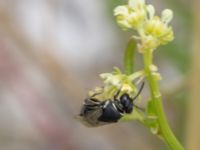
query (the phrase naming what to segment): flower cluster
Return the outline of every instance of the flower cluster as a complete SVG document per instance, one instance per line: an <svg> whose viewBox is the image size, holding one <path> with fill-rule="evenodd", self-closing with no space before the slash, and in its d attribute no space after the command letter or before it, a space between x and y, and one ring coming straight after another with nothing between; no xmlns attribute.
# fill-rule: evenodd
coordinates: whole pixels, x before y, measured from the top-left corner
<svg viewBox="0 0 200 150"><path fill-rule="evenodd" d="M116 16L117 22L124 30L128 29L132 29L137 31L138 32L138 36L134 36L136 40L140 40L140 44L138 46L140 52L144 52L147 48L152 50L156 49L159 45L163 45L166 44L174 39L172 28L168 25L170 21L171 21L173 17L173 13L170 9L166 9L162 11L161 17L155 15L155 10L153 6L151 5L147 5L145 4L145 0L129 0L127 5L125 5L119 6L114 9L114 15Z"/></svg>
<svg viewBox="0 0 200 150"><path fill-rule="evenodd" d="M104 87L103 88L99 87L96 88L95 91L89 93L89 95L93 95L95 93L103 93L97 96L100 99L105 99L112 98L117 92L120 88L121 93L120 91L121 94L125 92L129 94L130 96L134 96L137 92L137 88L135 84L136 83L138 83L143 79L145 75L143 70L141 71L136 72L130 75L123 74L119 69L115 67L113 72L111 73L104 73L100 74L100 76L103 80L104 84ZM135 82L134 84L133 82L134 80Z"/></svg>

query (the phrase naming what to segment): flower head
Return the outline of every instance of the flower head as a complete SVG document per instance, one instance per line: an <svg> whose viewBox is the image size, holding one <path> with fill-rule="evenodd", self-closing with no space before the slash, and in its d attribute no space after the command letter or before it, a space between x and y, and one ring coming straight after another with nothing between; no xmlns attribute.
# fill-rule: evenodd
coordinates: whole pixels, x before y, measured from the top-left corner
<svg viewBox="0 0 200 150"><path fill-rule="evenodd" d="M140 39L140 43L138 46L140 52L144 52L147 49L155 50L159 45L163 45L166 44L174 39L173 30L171 29L173 28L168 25L170 21L171 21L173 17L173 13L170 9L166 9L162 11L161 17L157 16L155 16L155 10L153 5L146 5L144 0L129 0L127 5L120 6L116 7L114 11L114 15L116 16L117 22L123 29L133 29L137 31L138 33L137 39Z"/></svg>
<svg viewBox="0 0 200 150"><path fill-rule="evenodd" d="M145 10L145 5L144 0L129 0L128 5L124 5L116 7L114 11L114 15L117 17L117 21L120 26L124 29L132 28L135 29L139 28L143 23L145 19L146 15Z"/></svg>
<svg viewBox="0 0 200 150"><path fill-rule="evenodd" d="M118 68L114 68L116 69L111 73L104 73L100 74L100 76L103 80L104 84L104 87L102 88L97 87L94 92L90 92L90 96L91 95L95 92L96 93L103 93L97 96L99 97L97 98L102 99L106 99L113 98L113 96L118 92L116 91L120 90L120 93L127 93L131 96L135 96L134 95L137 91L137 89L135 84L133 81L138 78L143 77L144 77L144 72L142 71L136 72L130 75L123 74Z"/></svg>
<svg viewBox="0 0 200 150"><path fill-rule="evenodd" d="M144 25L144 31L145 35L154 37L154 39L158 41L158 44L165 44L173 40L174 37L173 34L172 28L168 26L169 21L172 19L172 11L168 10L164 10L162 13L162 18L158 17L159 16L154 16L147 20L145 24Z"/></svg>

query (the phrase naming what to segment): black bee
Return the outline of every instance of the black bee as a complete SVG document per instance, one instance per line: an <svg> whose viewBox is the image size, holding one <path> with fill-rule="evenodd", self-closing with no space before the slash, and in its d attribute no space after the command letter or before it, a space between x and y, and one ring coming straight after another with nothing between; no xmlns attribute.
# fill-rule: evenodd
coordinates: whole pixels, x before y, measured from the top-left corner
<svg viewBox="0 0 200 150"><path fill-rule="evenodd" d="M139 95L141 92L144 86L144 82L143 82L137 94L132 98L126 93L122 94L118 100L118 98L120 91L120 90L115 94L113 99L110 99L101 101L93 97L101 93L96 93L90 97L86 99L85 100L80 113L79 116L79 117L86 126L93 127L117 122L124 114L129 114L133 111L133 107L135 106L133 102Z"/></svg>

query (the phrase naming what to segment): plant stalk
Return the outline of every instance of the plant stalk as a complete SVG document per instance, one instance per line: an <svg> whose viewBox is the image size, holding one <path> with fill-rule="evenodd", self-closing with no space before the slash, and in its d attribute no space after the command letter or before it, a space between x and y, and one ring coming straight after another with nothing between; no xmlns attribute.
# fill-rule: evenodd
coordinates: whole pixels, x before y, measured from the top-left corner
<svg viewBox="0 0 200 150"><path fill-rule="evenodd" d="M153 102L155 114L156 114L158 118L159 130L160 128L159 135L161 135L163 138L164 142L168 145L171 150L183 150L183 148L182 146L176 138L169 126L163 109L162 98L162 97L159 90L159 86L157 80L150 69L150 67L152 64L153 58L152 51L150 50L146 50L143 55L144 55L144 66L146 75L150 90L151 96L151 98Z"/></svg>

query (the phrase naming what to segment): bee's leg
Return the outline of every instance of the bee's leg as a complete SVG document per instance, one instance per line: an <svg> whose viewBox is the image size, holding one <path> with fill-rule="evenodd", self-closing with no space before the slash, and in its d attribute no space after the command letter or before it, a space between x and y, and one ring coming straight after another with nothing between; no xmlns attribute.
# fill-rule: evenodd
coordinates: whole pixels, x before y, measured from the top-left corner
<svg viewBox="0 0 200 150"><path fill-rule="evenodd" d="M89 97L92 98L103 93L104 91L104 87L100 87L102 88L102 91L97 93L95 93L91 96Z"/></svg>
<svg viewBox="0 0 200 150"><path fill-rule="evenodd" d="M91 96L89 97L92 98L103 93L104 92L98 92L100 93L95 93Z"/></svg>
<svg viewBox="0 0 200 150"><path fill-rule="evenodd" d="M85 99L84 104L86 106L92 106L90 107L99 106L103 106L106 101L102 101L98 99L94 98L88 98L90 99Z"/></svg>
<svg viewBox="0 0 200 150"><path fill-rule="evenodd" d="M98 105L102 103L97 99L95 98L88 98L90 99L85 99L85 101L84 105L89 105L93 106L94 105Z"/></svg>
<svg viewBox="0 0 200 150"><path fill-rule="evenodd" d="M90 100L96 103L99 103L101 101L99 99L95 98L90 98Z"/></svg>

